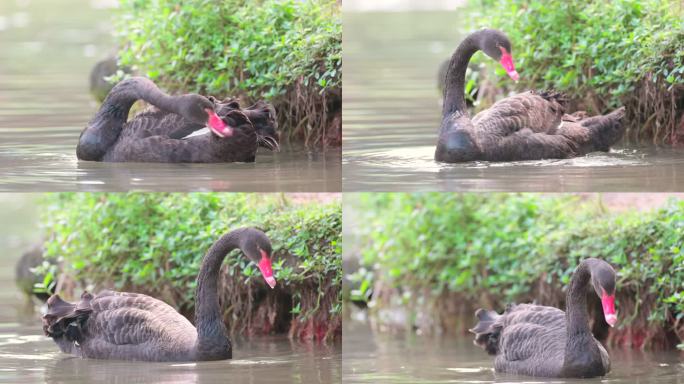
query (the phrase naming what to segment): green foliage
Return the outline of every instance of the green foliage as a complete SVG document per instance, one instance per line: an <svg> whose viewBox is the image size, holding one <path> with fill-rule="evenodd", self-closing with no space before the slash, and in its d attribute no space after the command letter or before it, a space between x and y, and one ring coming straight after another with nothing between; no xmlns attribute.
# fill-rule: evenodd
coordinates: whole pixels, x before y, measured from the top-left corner
<svg viewBox="0 0 684 384"><path fill-rule="evenodd" d="M328 92L341 86L341 23L338 6L335 0L265 0L259 1L237 0L189 0L181 2L174 0L121 0L122 12L117 23L122 49L120 53L122 64L139 69L141 73L173 90L214 94L220 96L245 95L252 99L266 99L276 103L292 97L291 92L305 93L319 103L323 103ZM316 112L325 113L325 106L321 104ZM284 113L288 108L277 108Z"/></svg>
<svg viewBox="0 0 684 384"><path fill-rule="evenodd" d="M360 197L359 206L364 224L361 236L364 245L361 262L364 267L354 276L360 284L353 298L358 301L369 296L369 291L377 282L415 292L429 292L435 298L446 292L457 293L476 304L483 294L490 295L500 305L534 300L540 282L559 289L566 285L579 261L587 257L600 257L614 265L619 275L618 289L622 303L630 302L649 323L663 325L684 315L684 201L673 202L665 208L649 213L608 214L594 203L585 203L573 196L543 198L529 194L518 195L494 194L485 196L472 194L456 195L438 194L365 194ZM623 305L623 312L632 310Z"/></svg>
<svg viewBox="0 0 684 384"><path fill-rule="evenodd" d="M272 241L274 274L280 289L291 293L294 307L301 307L300 321L314 314L312 305L299 302L299 291L313 290L316 295L338 295L341 288L341 207L339 203L320 204L314 203L294 204L282 195L240 194L160 194L132 193L126 194L71 193L49 195L44 200L43 227L48 237L45 246L47 258L57 258L62 264L62 273L91 287L138 291L166 299L180 309L189 310L194 306L195 281L202 256L220 236L234 228L253 226L263 229ZM230 286L243 292L255 290L261 278L255 265L235 249L225 260L227 274L237 280ZM58 273L53 269L51 276L57 277ZM337 317L339 310L329 314Z"/></svg>
<svg viewBox="0 0 684 384"><path fill-rule="evenodd" d="M191 0L180 3L173 0L122 0L123 16L118 25L122 41L127 44L122 53L122 61L127 64L140 66L148 77L188 90L230 94L242 91L255 98L271 98L284 94L288 86L303 77L305 84L316 84L320 90L340 86L341 76L341 26L334 1L327 0L317 1L274 0L258 1L230 0Z"/></svg>
<svg viewBox="0 0 684 384"><path fill-rule="evenodd" d="M680 1L672 0L567 1L563 0L540 1L522 0L480 0L472 2L476 11L482 10L474 19L474 28L487 26L505 31L512 41L515 60L521 74L520 89L549 88L560 90L576 100L581 100L593 113L626 105L635 117L630 119L634 127L642 128L655 137L673 140L677 122L673 114L677 85L684 85L684 34L683 9ZM506 76L502 68L496 68L497 76L500 80ZM487 65L494 68L497 64L487 60Z"/></svg>

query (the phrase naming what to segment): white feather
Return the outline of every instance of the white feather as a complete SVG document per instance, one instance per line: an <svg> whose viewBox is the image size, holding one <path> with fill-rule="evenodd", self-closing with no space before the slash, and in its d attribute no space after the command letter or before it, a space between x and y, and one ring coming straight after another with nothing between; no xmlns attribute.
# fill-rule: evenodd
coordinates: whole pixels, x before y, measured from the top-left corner
<svg viewBox="0 0 684 384"><path fill-rule="evenodd" d="M182 138L182 139L186 139L197 136L203 135L210 134L210 130L207 126L203 128L193 132L190 134Z"/></svg>

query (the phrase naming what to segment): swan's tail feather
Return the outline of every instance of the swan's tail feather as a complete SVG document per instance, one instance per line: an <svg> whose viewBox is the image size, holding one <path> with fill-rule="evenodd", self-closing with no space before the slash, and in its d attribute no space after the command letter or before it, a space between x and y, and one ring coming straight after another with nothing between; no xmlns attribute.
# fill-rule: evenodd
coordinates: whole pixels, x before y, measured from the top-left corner
<svg viewBox="0 0 684 384"><path fill-rule="evenodd" d="M94 296L84 291L79 302L74 304L65 301L58 295L53 295L47 300L48 312L42 317L43 329L46 335L52 337L53 339L64 338L70 341L80 342L84 339L83 327L92 310L90 303Z"/></svg>
<svg viewBox="0 0 684 384"><path fill-rule="evenodd" d="M557 102L562 105L566 105L569 100L566 95L560 92L553 90L532 90L531 93L539 96L548 101L553 101Z"/></svg>
<svg viewBox="0 0 684 384"><path fill-rule="evenodd" d="M257 134L259 145L273 151L279 151L279 143L277 130L278 128L277 117L275 109L272 104L267 103L263 101L258 101L258 102L244 110L244 111L253 123Z"/></svg>
<svg viewBox="0 0 684 384"><path fill-rule="evenodd" d="M488 354L495 355L498 350L498 343L501 327L498 323L497 325L500 315L494 311L488 311L484 309L478 309L475 314L478 318L478 323L472 328L469 331L476 334L474 344L484 348Z"/></svg>
<svg viewBox="0 0 684 384"><path fill-rule="evenodd" d="M581 125L590 129L594 135L594 146L596 150L605 151L609 151L611 146L612 146L622 139L626 128L622 122L625 116L625 107L621 107L608 114L586 118L581 121Z"/></svg>

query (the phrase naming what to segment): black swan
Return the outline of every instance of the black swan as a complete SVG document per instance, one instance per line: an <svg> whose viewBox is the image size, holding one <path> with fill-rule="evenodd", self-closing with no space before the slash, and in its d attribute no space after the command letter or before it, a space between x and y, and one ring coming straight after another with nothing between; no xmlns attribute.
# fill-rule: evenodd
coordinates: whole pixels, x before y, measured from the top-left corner
<svg viewBox="0 0 684 384"><path fill-rule="evenodd" d="M142 294L124 292L104 291L96 295L84 293L79 302L74 304L63 301L57 294L48 299L48 312L43 318L43 328L46 335L52 337L62 352L86 358L155 361L197 361L231 359L232 349L221 314L218 295L218 284L220 267L226 255L232 250L238 248L252 261L257 264L268 285L273 288L276 284L271 267L271 245L267 236L259 230L252 228L240 228L227 233L214 243L203 258L197 280L195 311L196 328L184 317L169 305L155 298Z"/></svg>
<svg viewBox="0 0 684 384"><path fill-rule="evenodd" d="M15 265L15 281L20 290L25 293L27 298L35 297L42 302L46 301L54 291L54 287L47 287L49 291L43 292L38 292L34 291L35 285L44 281L44 274L37 275L34 271L38 267L46 263L53 265L55 264L55 259L44 259L43 244L42 241L33 245L30 249L23 253L21 257Z"/></svg>
<svg viewBox="0 0 684 384"><path fill-rule="evenodd" d="M572 276L566 297L567 312L551 307L528 304L510 306L502 315L481 309L476 312L479 322L470 331L476 334L475 344L481 346L491 355L495 355L495 371L533 376L554 377L591 377L602 376L610 372L610 360L607 351L593 336L589 327L589 318L587 306L587 296L590 286L600 298L606 323L613 327L617 321L614 304L615 294L615 272L609 264L599 259L589 258L581 262Z"/></svg>
<svg viewBox="0 0 684 384"><path fill-rule="evenodd" d="M470 34L457 48L450 61L444 88L444 100L441 126L434 159L440 162L495 161L535 160L554 158L568 158L583 155L595 151L606 151L621 138L624 132L621 122L624 115L624 106L604 116L586 117L581 113L565 115L566 100L560 93L533 91L515 95L501 100L488 109L479 113L471 120L468 114L464 94L464 86L466 69L473 54L480 50L500 63L513 80L518 80L511 53L511 45L506 35L497 30L483 29Z"/></svg>
<svg viewBox="0 0 684 384"><path fill-rule="evenodd" d="M77 148L77 157L82 160L118 162L168 162L181 163L253 162L259 145L275 151L279 149L275 133L275 113L271 105L261 101L248 109L241 109L238 103L232 99L222 102L196 94L170 96L162 92L151 80L140 77L133 77L118 83L107 96L100 109L81 134ZM127 122L130 109L137 100L143 100L154 106L136 116ZM207 125L212 133L195 135L191 134L200 130Z"/></svg>
<svg viewBox="0 0 684 384"><path fill-rule="evenodd" d="M113 85L105 78L115 75L120 71L125 74L130 74L131 72L130 68L125 66L119 68L117 57L110 56L96 63L96 64L91 71L89 81L91 94L98 102L102 102L113 87Z"/></svg>

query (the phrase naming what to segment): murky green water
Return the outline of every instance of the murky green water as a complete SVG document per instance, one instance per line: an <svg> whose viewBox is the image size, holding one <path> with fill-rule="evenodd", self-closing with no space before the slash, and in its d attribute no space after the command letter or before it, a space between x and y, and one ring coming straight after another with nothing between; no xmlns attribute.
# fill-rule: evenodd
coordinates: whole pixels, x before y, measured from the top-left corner
<svg viewBox="0 0 684 384"><path fill-rule="evenodd" d="M677 352L645 352L633 350L613 349L609 351L612 362L612 370L606 377L591 379L555 379L533 378L495 373L493 369L493 360L480 348L473 345L471 338L462 338L438 336L396 335L374 333L365 323L353 321L345 321L343 344L344 376L344 383L522 383L684 383L684 354Z"/></svg>
<svg viewBox="0 0 684 384"><path fill-rule="evenodd" d="M114 0L1 0L0 5L0 191L131 190L185 191L192 190L277 191L309 191L324 192L341 190L341 156L339 151L313 154L301 149L289 148L275 154L265 150L258 152L255 164L188 164L184 165L162 164L108 164L78 161L74 155L79 133L99 107L88 93L88 77L93 64L115 51L110 15L114 10L108 7Z"/></svg>
<svg viewBox="0 0 684 384"><path fill-rule="evenodd" d="M81 359L62 354L52 340L43 335L39 313L30 313L31 306L27 306L24 296L14 286L14 265L21 253L40 239L40 232L36 224L38 214L34 202L40 196L29 194L13 195L0 193L0 383L227 383L341 383L341 344L327 346L292 342L284 336L262 337L234 341L234 360L194 363L155 363Z"/></svg>
<svg viewBox="0 0 684 384"><path fill-rule="evenodd" d="M449 57L461 39L460 27L468 14L444 12L382 13L344 13L344 56L345 86L343 103L344 123L344 162L343 182L345 191L423 191L428 190L485 191L662 191L684 191L684 151L649 146L618 148L609 153L595 153L577 159L499 163L440 164L432 161L441 115L440 96L437 90L437 70L442 61ZM518 68L522 77L526 69Z"/></svg>

